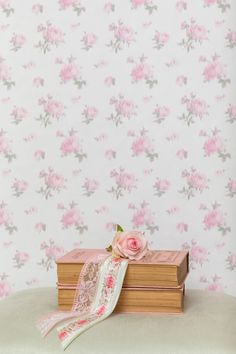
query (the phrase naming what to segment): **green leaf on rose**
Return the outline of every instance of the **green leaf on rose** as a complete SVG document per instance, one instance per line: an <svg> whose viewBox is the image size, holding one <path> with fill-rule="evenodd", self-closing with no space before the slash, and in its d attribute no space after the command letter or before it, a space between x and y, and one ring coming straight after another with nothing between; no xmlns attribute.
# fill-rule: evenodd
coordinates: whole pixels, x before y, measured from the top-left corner
<svg viewBox="0 0 236 354"><path fill-rule="evenodd" d="M123 228L118 224L116 226L116 232L124 232Z"/></svg>
<svg viewBox="0 0 236 354"><path fill-rule="evenodd" d="M112 252L112 245L108 246L110 247L106 247L106 251L108 252Z"/></svg>

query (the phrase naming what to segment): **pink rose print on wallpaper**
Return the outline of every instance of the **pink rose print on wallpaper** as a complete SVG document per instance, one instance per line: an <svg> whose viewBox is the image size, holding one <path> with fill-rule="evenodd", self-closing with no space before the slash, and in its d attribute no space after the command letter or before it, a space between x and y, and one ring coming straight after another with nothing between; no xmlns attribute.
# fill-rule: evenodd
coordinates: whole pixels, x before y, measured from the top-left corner
<svg viewBox="0 0 236 354"><path fill-rule="evenodd" d="M112 121L117 126L125 121L123 120L125 120L135 116L137 107L134 102L130 100L125 98L124 96L120 94L117 98L113 97L111 98L109 103L114 107L114 111L107 119Z"/></svg>
<svg viewBox="0 0 236 354"><path fill-rule="evenodd" d="M24 252L22 252L16 251L16 252L13 258L14 264L15 262L14 267L15 267L19 269L21 268L29 261L30 257L28 253Z"/></svg>
<svg viewBox="0 0 236 354"><path fill-rule="evenodd" d="M155 6L155 1L151 0L129 0L131 1L132 9L138 9L140 7L144 6L145 10L151 15L153 13L158 10L158 8L156 4Z"/></svg>
<svg viewBox="0 0 236 354"><path fill-rule="evenodd" d="M11 74L11 69L5 62L5 58L4 60L1 56L0 59L0 81L9 91L14 85L15 87L15 83L12 79Z"/></svg>
<svg viewBox="0 0 236 354"><path fill-rule="evenodd" d="M82 187L83 187L84 192L83 195L90 197L92 195L96 192L99 187L99 182L97 180L93 179L86 178L86 179Z"/></svg>
<svg viewBox="0 0 236 354"><path fill-rule="evenodd" d="M162 106L156 105L154 112L153 110L153 115L157 118L153 121L159 124L163 122L167 118L168 118L171 112L170 108L167 106Z"/></svg>
<svg viewBox="0 0 236 354"><path fill-rule="evenodd" d="M232 123L234 123L236 120L236 105L234 105L230 104L226 112L226 114L228 117L227 122Z"/></svg>
<svg viewBox="0 0 236 354"><path fill-rule="evenodd" d="M199 280L200 280L200 283L207 284L205 288L205 290L212 292L223 292L225 287L220 281L222 279L216 274L211 278L213 279L209 281L205 276L201 276Z"/></svg>
<svg viewBox="0 0 236 354"><path fill-rule="evenodd" d="M64 248L61 247L55 244L55 240L51 239L47 242L42 242L40 246L40 250L44 253L44 255L40 262L38 262L38 265L42 266L47 271L54 268L56 259L62 256L65 252Z"/></svg>
<svg viewBox="0 0 236 354"><path fill-rule="evenodd" d="M136 189L136 184L137 180L134 174L126 172L124 168L120 167L119 170L115 170L115 169L110 172L110 177L115 180L115 186L112 186L110 190L107 191L112 194L117 199L124 196L124 192L126 192L126 191L130 193L135 187Z"/></svg>
<svg viewBox="0 0 236 354"><path fill-rule="evenodd" d="M112 48L113 49L115 53L122 50L125 46L129 46L131 43L135 41L135 33L133 29L123 24L123 22L119 21L118 24L112 24L109 26L109 30L113 33L114 39L110 40L110 41L107 45L107 46Z"/></svg>
<svg viewBox="0 0 236 354"><path fill-rule="evenodd" d="M221 11L223 13L227 10L231 8L230 4L225 0L203 0L203 3L205 7L211 7L213 5L217 5L217 6Z"/></svg>
<svg viewBox="0 0 236 354"><path fill-rule="evenodd" d="M38 32L41 34L42 38L35 47L39 48L45 54L51 50L53 46L57 47L62 43L64 42L64 33L58 28L54 26L49 22L45 25L41 25L43 24L38 25Z"/></svg>
<svg viewBox="0 0 236 354"><path fill-rule="evenodd" d="M236 253L229 252L228 255L227 259L226 257L227 269L228 269L232 271L236 269Z"/></svg>
<svg viewBox="0 0 236 354"><path fill-rule="evenodd" d="M58 136L63 138L63 140L60 146L60 149L63 157L70 156L68 155L73 155L80 162L87 158L87 154L84 151L82 146L82 142L78 135L76 131L72 129L71 131L70 129L68 136L67 136L62 133L58 132L57 135Z"/></svg>
<svg viewBox="0 0 236 354"><path fill-rule="evenodd" d="M230 0L171 1L145 0L114 1L110 0L95 3L83 0L27 1L0 0L0 34L4 52L0 53L1 114L0 119L0 177L2 186L0 200L0 230L2 237L2 256L0 260L0 298L20 289L51 284L56 257L76 247L93 248L95 240L98 246L114 233L118 213L125 228L146 231L150 238L150 248L168 248L170 236L175 234L171 241L173 247L189 249L191 265L190 283L193 287L236 294L236 287L232 281L236 271L234 235L235 231L234 211L236 200L235 147L236 112L234 55L236 47L235 4ZM34 267L35 277L28 276ZM176 21L167 21L171 15ZM21 24L27 13L29 18Z"/></svg>
<svg viewBox="0 0 236 354"><path fill-rule="evenodd" d="M62 102L56 100L51 96L49 95L45 98L41 97L38 101L38 105L42 107L43 111L36 120L40 121L46 128L48 125L53 123L53 121L57 121L65 115L65 108Z"/></svg>
<svg viewBox="0 0 236 354"><path fill-rule="evenodd" d="M154 195L160 197L166 193L170 188L171 184L169 180L165 179L163 179L157 178L153 186L153 187L155 191Z"/></svg>
<svg viewBox="0 0 236 354"><path fill-rule="evenodd" d="M83 36L81 41L83 44L82 50L83 49L87 51L94 47L94 46L96 43L98 38L97 37L94 33L87 33L85 32Z"/></svg>
<svg viewBox="0 0 236 354"><path fill-rule="evenodd" d="M162 48L168 43L170 36L168 33L164 32L162 32L156 31L154 36L153 39L154 44L154 48L159 50L160 49Z"/></svg>
<svg viewBox="0 0 236 354"><path fill-rule="evenodd" d="M190 259L190 268L192 269L196 269L196 266L199 264L201 266L205 263L209 261L208 257L210 254L207 250L207 249L199 245L198 245L197 241L193 239L192 241L191 239L191 243L186 242L182 245L182 249L187 250L189 251Z"/></svg>
<svg viewBox="0 0 236 354"><path fill-rule="evenodd" d="M79 16L84 12L86 11L85 7L82 4L80 0L60 0L58 1L61 10L67 10L68 8L72 8L75 13Z"/></svg>
<svg viewBox="0 0 236 354"><path fill-rule="evenodd" d="M68 209L62 204L58 204L58 209L63 211L63 214L61 220L62 225L63 229L71 229L71 228L77 231L81 234L88 230L88 226L84 224L83 216L82 212L78 209L77 205L73 200L69 205Z"/></svg>
<svg viewBox="0 0 236 354"><path fill-rule="evenodd" d="M37 3L33 5L32 8L32 12L37 15L38 14L42 14L44 9L43 6L44 5L38 4Z"/></svg>
<svg viewBox="0 0 236 354"><path fill-rule="evenodd" d="M191 18L190 23L184 22L181 25L181 29L185 31L185 34L186 38L183 38L179 45L183 46L188 52L193 49L194 49L196 44L202 44L204 40L208 40L208 35L207 37L208 32L206 28L204 26L197 24L195 20Z"/></svg>
<svg viewBox="0 0 236 354"><path fill-rule="evenodd" d="M56 172L55 172L53 168L48 168L48 169L47 173L45 170L40 171L39 176L39 178L43 179L44 185L39 189L38 193L42 194L45 198L46 199L47 199L54 196L55 192L55 190L58 194L62 189L66 188L65 184L66 180L63 175Z"/></svg>
<svg viewBox="0 0 236 354"><path fill-rule="evenodd" d="M11 41L12 46L11 50L15 51L15 52L19 50L25 45L26 41L26 37L24 35L20 34L16 34L14 33L12 37L10 43Z"/></svg>
<svg viewBox="0 0 236 354"><path fill-rule="evenodd" d="M148 202L144 201L137 207L131 203L129 204L128 209L133 210L133 214L132 221L133 229L137 229L141 228L141 229L145 228L152 234L159 230L159 226L155 224L155 219L156 219L155 215L150 208Z"/></svg>
<svg viewBox="0 0 236 354"><path fill-rule="evenodd" d="M8 296L12 293L12 289L11 284L7 281L8 275L4 274L6 273L1 273L3 274L0 274L0 299L3 298L7 297Z"/></svg>
<svg viewBox="0 0 236 354"><path fill-rule="evenodd" d="M62 63L63 65L59 75L61 80L61 83L65 84L71 81L75 84L78 89L81 89L85 84L86 86L86 81L82 79L82 75L81 71L79 67L75 62L75 59L71 57L71 58L68 59L68 63L66 64Z"/></svg>
<svg viewBox="0 0 236 354"><path fill-rule="evenodd" d="M216 127L209 136L206 131L201 131L199 135L205 137L205 142L203 146L203 149L206 157L210 157L212 155L217 154L217 156L223 161L221 162L225 162L226 160L231 158L231 154L227 152L226 148L225 143L220 134L220 129L219 131Z"/></svg>
<svg viewBox="0 0 236 354"><path fill-rule="evenodd" d="M15 106L11 113L11 115L13 118L12 123L17 125L18 124L25 120L26 117L27 119L28 114L27 109L23 107L17 107Z"/></svg>
<svg viewBox="0 0 236 354"><path fill-rule="evenodd" d="M11 187L12 187L13 191L14 191L13 195L17 197L21 196L28 188L29 185L28 182L22 179L21 180L19 179L15 179L15 180Z"/></svg>
<svg viewBox="0 0 236 354"><path fill-rule="evenodd" d="M202 62L206 63L203 72L204 83L208 83L212 81L217 80L223 89L224 88L229 84L230 84L231 80L227 77L226 72L226 65L221 62L219 56L215 54L210 60L208 60L204 57L200 57L199 61Z"/></svg>
<svg viewBox="0 0 236 354"><path fill-rule="evenodd" d="M205 174L199 173L196 169L192 167L190 171L186 170L185 169L182 173L182 178L186 178L187 186L184 186L179 192L186 196L188 200L195 196L195 192L199 192L202 193L206 188L207 190L208 186L209 180Z"/></svg>
<svg viewBox="0 0 236 354"><path fill-rule="evenodd" d="M209 208L205 205L201 205L200 209L205 211L205 215L203 221L204 229L207 231L214 229L217 229L220 233L221 231L222 236L226 235L227 233L231 231L231 228L227 225L225 217L226 217L226 213L224 213L221 209L221 205L216 202Z"/></svg>
<svg viewBox="0 0 236 354"><path fill-rule="evenodd" d="M14 13L14 8L11 7L11 1L9 0L0 0L0 10L8 17L12 14Z"/></svg>
<svg viewBox="0 0 236 354"><path fill-rule="evenodd" d="M236 45L236 31L230 30L228 30L228 32L226 36L227 46L227 47L232 48L234 48Z"/></svg>
<svg viewBox="0 0 236 354"><path fill-rule="evenodd" d="M226 185L227 193L226 195L229 197L231 197L231 198L236 196L236 179L234 179L234 180L230 178L228 184Z"/></svg>
<svg viewBox="0 0 236 354"><path fill-rule="evenodd" d="M6 133L2 130L0 132L0 157L2 154L4 158L8 160L8 162L12 162L15 158L16 160L16 155L13 153L11 148L9 139L5 137Z"/></svg>
<svg viewBox="0 0 236 354"><path fill-rule="evenodd" d="M89 124L90 123L95 120L94 119L98 117L99 112L97 108L93 106L85 106L84 110L82 111L82 115L84 118L83 123Z"/></svg>
<svg viewBox="0 0 236 354"><path fill-rule="evenodd" d="M181 103L185 106L186 112L185 112L179 117L178 118L183 121L189 126L195 122L195 118L199 118L201 119L206 116L208 115L208 111L209 105L205 102L207 101L197 98L195 94L191 93L189 97L185 96L182 98Z"/></svg>
<svg viewBox="0 0 236 354"><path fill-rule="evenodd" d="M128 62L132 63L133 67L131 73L132 83L136 84L143 81L147 84L150 89L156 86L158 83L157 79L154 79L153 67L149 64L146 62L147 58L143 56L142 56L137 63L132 59L128 59Z"/></svg>
<svg viewBox="0 0 236 354"><path fill-rule="evenodd" d="M4 227L6 231L10 234L12 234L17 231L17 227L14 224L10 213L7 206L8 205L3 202L1 202L0 205L0 228L3 227Z"/></svg>
<svg viewBox="0 0 236 354"><path fill-rule="evenodd" d="M149 159L150 163L151 162L158 158L158 154L154 149L152 141L149 137L148 135L148 131L144 129L142 129L140 133L138 135L132 132L128 132L128 136L129 136L135 139L134 140L131 147L132 152L135 157L142 155L146 155L144 156Z"/></svg>

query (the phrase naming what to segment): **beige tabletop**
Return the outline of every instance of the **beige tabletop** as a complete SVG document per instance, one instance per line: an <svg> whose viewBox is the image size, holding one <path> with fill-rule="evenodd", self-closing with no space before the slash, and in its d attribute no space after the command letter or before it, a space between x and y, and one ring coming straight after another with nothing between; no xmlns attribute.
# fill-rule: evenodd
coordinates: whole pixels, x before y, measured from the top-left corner
<svg viewBox="0 0 236 354"><path fill-rule="evenodd" d="M204 291L187 289L184 314L114 314L107 319L91 328L79 337L66 349L65 353L72 354L236 354L236 297L214 293L208 293ZM56 309L56 290L51 288L41 288L21 291L0 302L0 354L57 354L63 352L55 330L50 333L46 338L42 339L35 325L35 321L43 315Z"/></svg>

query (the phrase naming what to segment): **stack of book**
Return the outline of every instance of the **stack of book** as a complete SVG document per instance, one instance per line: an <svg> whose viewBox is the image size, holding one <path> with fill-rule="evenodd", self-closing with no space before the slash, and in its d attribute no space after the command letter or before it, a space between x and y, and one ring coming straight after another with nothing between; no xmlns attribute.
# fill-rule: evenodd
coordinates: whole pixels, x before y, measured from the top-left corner
<svg viewBox="0 0 236 354"><path fill-rule="evenodd" d="M189 270L189 256L188 251L158 251L154 250L148 252L143 259L136 261L130 261L127 270L124 280L122 290L116 307L114 312L153 312L178 313L183 311L184 303L185 287L184 283ZM84 263L91 255L103 252L103 250L83 249L75 249L57 260L57 270L58 280L57 284L58 292L58 305L61 310L70 310L72 306L77 282L80 273Z"/></svg>

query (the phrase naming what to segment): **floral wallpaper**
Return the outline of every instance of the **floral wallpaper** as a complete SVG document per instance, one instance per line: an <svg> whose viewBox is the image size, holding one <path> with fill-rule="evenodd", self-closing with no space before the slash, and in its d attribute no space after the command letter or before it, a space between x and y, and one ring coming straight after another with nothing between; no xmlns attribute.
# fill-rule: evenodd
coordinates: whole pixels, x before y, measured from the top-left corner
<svg viewBox="0 0 236 354"><path fill-rule="evenodd" d="M236 148L235 144L236 122L236 22L236 3L232 0L165 1L155 0L98 1L72 0L31 1L0 0L0 251L0 299L23 288L56 285L55 258L76 247L91 248L106 248L114 236L114 224L119 223L126 229L145 230L151 249L188 249L190 253L190 274L187 281L187 288L197 288L223 292L236 295L236 217Z"/></svg>

